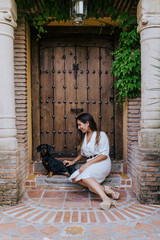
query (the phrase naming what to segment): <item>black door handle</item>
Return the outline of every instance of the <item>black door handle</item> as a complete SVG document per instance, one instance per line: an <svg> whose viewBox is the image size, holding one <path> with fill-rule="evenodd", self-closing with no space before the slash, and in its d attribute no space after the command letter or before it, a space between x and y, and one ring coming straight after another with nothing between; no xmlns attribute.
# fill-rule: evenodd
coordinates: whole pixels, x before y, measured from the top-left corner
<svg viewBox="0 0 160 240"><path fill-rule="evenodd" d="M83 112L83 108L71 108L71 111L74 112Z"/></svg>

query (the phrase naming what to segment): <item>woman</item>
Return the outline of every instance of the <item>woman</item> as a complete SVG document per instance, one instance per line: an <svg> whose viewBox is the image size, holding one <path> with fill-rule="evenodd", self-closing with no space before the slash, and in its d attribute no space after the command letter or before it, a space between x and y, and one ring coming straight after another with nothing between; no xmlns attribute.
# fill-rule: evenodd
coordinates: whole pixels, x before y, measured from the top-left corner
<svg viewBox="0 0 160 240"><path fill-rule="evenodd" d="M93 118L90 114L85 113L78 116L77 120L77 124L79 135L83 135L80 146L81 148L81 153L72 161L65 160L63 163L67 166L71 166L80 160L83 156L87 157L87 162L81 166L79 170L75 171L69 178L71 182L75 182L88 188L93 192L100 196L101 200L100 207L105 210L109 209L111 205L115 205L113 199L119 199L119 193L114 191L108 186L104 186L104 187L100 185L110 173L111 169L111 161L109 155L109 144L107 136L104 132L98 132L96 124ZM113 197L112 201L108 196Z"/></svg>

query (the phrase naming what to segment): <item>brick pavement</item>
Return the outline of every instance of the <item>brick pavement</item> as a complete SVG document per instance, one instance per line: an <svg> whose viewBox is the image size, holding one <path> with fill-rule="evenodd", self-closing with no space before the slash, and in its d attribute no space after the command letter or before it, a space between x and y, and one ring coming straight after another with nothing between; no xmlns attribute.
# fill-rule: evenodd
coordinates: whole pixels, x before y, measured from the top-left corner
<svg viewBox="0 0 160 240"><path fill-rule="evenodd" d="M112 207L109 211L104 211L99 208L100 199L94 194L85 190L75 190L71 191L47 189L36 190L27 190L23 202L16 206L10 207L2 207L0 217L0 239L3 240L14 239L12 240L33 239L47 240L56 239L104 239L112 240L125 239L145 239L149 240L160 239L160 206L156 205L143 205L137 202L132 192L131 187L127 189L119 189L121 197L117 202L117 208Z"/></svg>

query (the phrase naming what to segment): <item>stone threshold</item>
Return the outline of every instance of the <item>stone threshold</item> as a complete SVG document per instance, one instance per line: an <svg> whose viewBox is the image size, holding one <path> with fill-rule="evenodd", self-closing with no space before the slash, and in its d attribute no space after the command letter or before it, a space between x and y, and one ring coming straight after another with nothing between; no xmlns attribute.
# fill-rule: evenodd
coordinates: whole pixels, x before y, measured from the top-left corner
<svg viewBox="0 0 160 240"><path fill-rule="evenodd" d="M26 189L33 189L31 190L38 189L46 189L65 190L70 190L68 191L74 190L78 190L83 191L81 190L86 189L75 183L71 183L67 177L63 175L55 175L50 178L47 177L49 176L43 175L38 175L30 174L27 179L26 182ZM131 188L132 184L132 182L130 178L125 174L110 174L103 183L102 185L109 185L114 187L118 189L126 189Z"/></svg>
<svg viewBox="0 0 160 240"><path fill-rule="evenodd" d="M49 177L45 175L46 170L45 169L41 162L34 162L29 165L29 175L27 179L26 180L26 186L25 184L26 189L32 189L30 190L39 189L46 189L63 190L68 191L77 190L83 191L85 188L75 183L74 184L69 181L69 178L63 175L53 175L50 179ZM124 189L131 188L132 184L131 178L126 175L128 174L123 174L123 172L125 172L123 159L122 161L118 161L114 160L113 162L112 160L112 168L111 173L106 179L103 183L103 185L109 185L118 188ZM76 168L79 168L82 163L76 164Z"/></svg>
<svg viewBox="0 0 160 240"><path fill-rule="evenodd" d="M111 163L112 161L111 172L113 174L119 174L126 173L126 162L122 160L112 160ZM32 173L39 175L44 174L46 171L45 167L43 166L42 162L38 161L34 161L36 162L30 163L29 170L29 172ZM86 161L81 161L75 165L75 168L77 169L81 168L79 167ZM62 161L65 159L57 158L58 160ZM74 160L71 158L67 159L70 160Z"/></svg>

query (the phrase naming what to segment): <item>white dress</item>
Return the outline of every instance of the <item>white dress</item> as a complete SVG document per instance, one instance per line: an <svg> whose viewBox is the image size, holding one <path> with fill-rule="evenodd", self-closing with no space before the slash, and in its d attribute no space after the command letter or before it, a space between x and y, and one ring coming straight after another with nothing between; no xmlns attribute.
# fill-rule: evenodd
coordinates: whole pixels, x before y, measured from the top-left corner
<svg viewBox="0 0 160 240"><path fill-rule="evenodd" d="M71 175L69 179L71 182L75 182L73 179L77 176L76 181L78 181L82 179L91 178L93 178L98 181L96 182L102 183L105 179L110 173L111 169L111 161L109 155L109 143L107 135L103 132L100 132L100 138L98 147L95 145L97 132L95 131L94 131L90 140L88 144L87 143L87 134L85 134L85 135L81 150L81 155L87 157L93 156L96 155L96 156L101 155L101 154L106 156L106 159L97 163L92 164L80 174L79 175L79 170L77 170ZM86 161L89 161L95 158L95 157L91 158Z"/></svg>

